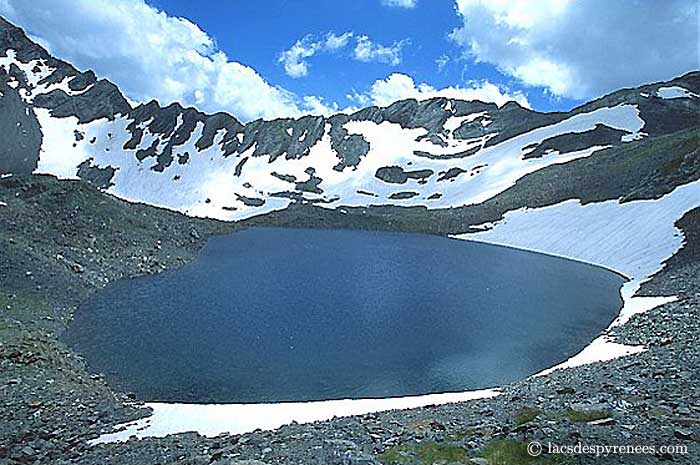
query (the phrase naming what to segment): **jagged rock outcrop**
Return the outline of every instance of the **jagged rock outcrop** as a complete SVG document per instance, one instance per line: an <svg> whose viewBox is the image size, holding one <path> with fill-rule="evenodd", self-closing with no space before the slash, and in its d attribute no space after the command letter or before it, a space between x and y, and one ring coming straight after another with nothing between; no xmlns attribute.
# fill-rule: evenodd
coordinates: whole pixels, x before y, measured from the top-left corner
<svg viewBox="0 0 700 465"><path fill-rule="evenodd" d="M9 136L0 158L0 173L45 173L69 178L80 177L117 196L178 210L190 215L229 219L240 219L287 208L293 204L321 204L328 208L400 205L431 208L452 208L478 204L496 196L528 174L553 165L586 158L597 151L698 127L700 73L692 72L671 81L621 90L567 112L540 113L511 101L500 107L492 103L441 98L400 100L386 107L367 107L351 114L258 120L243 123L227 113L208 114L173 103L163 106L155 100L132 107L114 84L53 57L27 37L21 29L0 18L0 129ZM686 177L695 175L696 167L692 160L684 164Z"/></svg>

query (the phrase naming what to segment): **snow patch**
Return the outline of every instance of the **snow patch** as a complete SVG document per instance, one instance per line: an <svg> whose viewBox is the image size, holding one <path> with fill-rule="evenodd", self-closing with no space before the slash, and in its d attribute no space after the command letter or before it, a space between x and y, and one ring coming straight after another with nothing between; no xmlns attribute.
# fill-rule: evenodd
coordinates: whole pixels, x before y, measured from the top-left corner
<svg viewBox="0 0 700 465"><path fill-rule="evenodd" d="M91 85L80 91L75 91L69 88L70 81L76 76L67 76L61 82L55 83L45 83L39 86L39 82L49 76L56 71L56 68L51 68L41 59L35 59L24 63L17 59L15 50L9 49L4 57L0 57L0 68L9 73L10 66L14 64L23 72L26 77L27 83L33 89L33 93L25 92L23 100L28 103L31 103L36 95L47 94L52 91L57 90L61 90L69 95L78 95L87 91L93 85ZM10 87L17 88L19 84L15 79L7 83Z"/></svg>
<svg viewBox="0 0 700 465"><path fill-rule="evenodd" d="M451 133L458 128L465 122L470 122L478 118L486 115L486 111L469 114L465 116L455 117L449 117L443 125L444 129Z"/></svg>
<svg viewBox="0 0 700 465"><path fill-rule="evenodd" d="M271 162L267 153L252 157L253 151L224 157L221 146L225 131L218 131L211 146L201 151L194 145L202 133L202 123L198 124L187 142L174 148L173 157L188 151L191 157L185 167L176 161L160 171L153 171L158 161L153 157L138 161L135 150L126 150L122 147L132 136L126 128L131 121L123 116L111 121L103 119L80 125L76 117L54 118L46 109L35 109L44 135L37 172L57 175L61 178L76 178L79 164L87 160L97 168L111 167L116 170L109 192L127 200L147 203L176 210L192 216L202 216L225 220L237 220L288 207L290 199L271 195L289 190L289 184L273 176L273 172L291 174L302 180L308 180L307 167L314 167L323 193L301 193L305 198L327 208L396 204L434 208L444 208L480 203L504 191L525 175L551 165L589 156L602 146L592 146L579 151L523 160L526 147L557 135L589 131L601 124L631 132L630 138L641 137L640 129L644 124L635 105L619 105L576 115L552 125L541 127L486 148L485 143L496 134L464 140L448 135L444 137L447 147L436 145L427 139L418 140L429 132L424 128L403 128L398 124L387 122L350 121L344 125L349 133L361 135L370 143L370 150L355 167L340 172L334 169L340 158L330 144L330 125L326 125L323 136L302 159L288 159L283 155ZM398 188L375 177L377 169L393 164L407 170L432 170L435 174L419 184L417 179L409 179L400 190L415 191L421 194L409 199L390 199ZM165 144L160 135L153 134L142 124L143 135L139 147L143 149L158 141L159 152ZM438 173L457 167L467 173L448 183L437 181ZM482 112L448 119L448 128L488 115ZM246 205L238 196L261 198L266 202L262 206ZM235 176L236 166L247 157L240 176ZM86 135L82 141L75 141L75 129ZM442 198L428 200L428 195L440 191ZM358 191L374 192L376 196L358 195ZM428 158L419 152L426 152L439 158ZM244 133L237 133L236 138L242 143ZM453 157L465 151L469 156ZM177 127L183 123L178 116Z"/></svg>
<svg viewBox="0 0 700 465"><path fill-rule="evenodd" d="M546 207L530 209L526 208L506 213L503 219L487 230L458 235L457 238L497 244L559 256L602 266L622 273L630 279L621 290L624 305L611 327L624 324L634 315L675 300L675 296L642 297L634 295L642 283L663 268L665 261L676 253L683 245L684 237L674 223L687 212L700 206L700 180L676 188L673 192L655 200L644 200L621 203L617 200L582 205L579 200L570 200ZM557 369L577 366L598 361L604 361L644 351L644 346L628 346L614 342L604 333L578 354L561 364L539 373L545 374Z"/></svg>
<svg viewBox="0 0 700 465"><path fill-rule="evenodd" d="M664 99L689 98L698 98L698 94L692 92L685 88L678 86L672 86L668 87L661 87L657 89L656 95L661 98Z"/></svg>
<svg viewBox="0 0 700 465"><path fill-rule="evenodd" d="M562 363L553 367L544 370L533 376L543 376L561 369L570 368L603 361L607 361L641 352L646 349L642 346L630 346L614 342L608 335L601 335L593 341L580 352L573 357Z"/></svg>
<svg viewBox="0 0 700 465"><path fill-rule="evenodd" d="M326 420L336 417L349 416L396 409L404 409L466 401L497 396L501 393L496 389L485 389L471 392L435 394L397 398L371 399L352 399L306 402L296 402L269 404L182 404L148 403L153 412L151 416L137 421L119 425L115 428L124 430L100 436L90 444L125 441L132 437L163 437L171 434L194 431L206 436L212 437L223 433L240 434L253 431L257 429L271 430L292 422L307 423Z"/></svg>
<svg viewBox="0 0 700 465"><path fill-rule="evenodd" d="M560 256L590 263L615 270L625 275L638 285L643 280L660 270L664 261L680 249L683 241L683 233L673 225L686 212L700 205L700 180L679 187L657 200L643 200L621 203L617 200L582 205L580 200L571 200L541 208L525 208L509 212L490 230L464 234L455 237L498 244Z"/></svg>

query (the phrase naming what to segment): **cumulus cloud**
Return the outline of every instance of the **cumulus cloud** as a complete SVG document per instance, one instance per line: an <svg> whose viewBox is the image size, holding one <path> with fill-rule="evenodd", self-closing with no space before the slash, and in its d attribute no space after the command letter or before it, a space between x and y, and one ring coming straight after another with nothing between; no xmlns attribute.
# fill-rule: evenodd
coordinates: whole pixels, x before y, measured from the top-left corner
<svg viewBox="0 0 700 465"><path fill-rule="evenodd" d="M316 39L312 36L308 35L295 43L292 47L281 54L278 61L283 64L287 75L294 78L303 77L308 75L308 63L306 59L320 52L332 52L345 47L354 33L348 32L338 35L332 32L328 32L322 39Z"/></svg>
<svg viewBox="0 0 700 465"><path fill-rule="evenodd" d="M374 43L367 35L357 35L352 32L348 32L338 35L330 32L321 37L308 35L294 43L292 47L280 54L278 61L283 64L286 74L294 78L306 77L309 73L309 66L308 59L317 54L335 52L346 47L352 37L355 43L352 52L352 58L362 62L377 62L390 64L395 66L401 63L401 52L403 47L410 42L406 39L394 42L390 47Z"/></svg>
<svg viewBox="0 0 700 465"><path fill-rule="evenodd" d="M511 93L506 89L487 81L472 82L467 86L452 86L438 89L426 83L416 84L413 78L407 75L399 73L393 73L385 79L375 81L369 90L363 93L353 93L346 97L362 106L372 105L385 106L402 99L413 98L420 100L437 97L442 97L466 100L478 100L495 103L500 106L509 101L513 100L530 109L530 105L525 95L519 91Z"/></svg>
<svg viewBox="0 0 700 465"><path fill-rule="evenodd" d="M353 52L356 60L364 62L374 62L387 63L396 66L402 62L401 52L403 47L409 44L409 40L405 39L395 42L390 46L385 46L372 42L369 37L364 35L358 37L356 45Z"/></svg>
<svg viewBox="0 0 700 465"><path fill-rule="evenodd" d="M196 25L183 18L172 17L148 5L142 0L33 0L29 2L17 0L0 0L0 14L22 27L52 53L73 63L83 69L91 69L117 83L131 100L144 101L155 98L164 104L176 101L210 112L227 111L244 120L300 115L310 113L328 113L334 110L334 105L326 106L319 97L300 97L283 88L270 84L251 67L229 59L226 54L218 49L214 40Z"/></svg>
<svg viewBox="0 0 700 465"><path fill-rule="evenodd" d="M491 63L504 73L516 78L527 85L545 87L551 94L580 99L595 97L622 87L671 78L698 67L698 4L696 0L667 0L663 2L640 0L539 0L535 2L523 0L456 0L457 10L464 23L449 36L477 61Z"/></svg>
<svg viewBox="0 0 700 465"><path fill-rule="evenodd" d="M415 8L417 1L415 0L381 0L381 4L385 6L393 7L408 8Z"/></svg>

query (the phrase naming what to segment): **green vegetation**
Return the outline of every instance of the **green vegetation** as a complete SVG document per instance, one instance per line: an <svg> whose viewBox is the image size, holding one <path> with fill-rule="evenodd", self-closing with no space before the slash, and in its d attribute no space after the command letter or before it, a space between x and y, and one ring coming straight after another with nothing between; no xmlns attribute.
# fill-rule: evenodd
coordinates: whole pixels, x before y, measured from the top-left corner
<svg viewBox="0 0 700 465"><path fill-rule="evenodd" d="M11 293L4 290L0 290L0 308L5 312L21 311L22 310L31 308L44 311L48 310L49 305L44 296L42 296L37 293L24 292L20 294Z"/></svg>
<svg viewBox="0 0 700 465"><path fill-rule="evenodd" d="M467 458L466 450L461 446L450 444L441 444L433 442L429 442L420 445L418 449L418 456L420 459L421 463L432 464L436 462L455 463L464 463Z"/></svg>
<svg viewBox="0 0 700 465"><path fill-rule="evenodd" d="M388 465L394 465L407 464L411 463L413 448L407 445L399 445L388 449L378 456L379 461L383 464Z"/></svg>
<svg viewBox="0 0 700 465"><path fill-rule="evenodd" d="M16 334L16 325L11 321L19 321L25 324L31 324L35 326L40 326L42 321L49 317L50 313L50 307L48 302L45 297L38 294L38 292L33 292L24 290L11 292L6 289L0 289L0 311L2 315L0 318L0 340L7 341L11 339L10 335ZM9 334L4 333L9 330Z"/></svg>
<svg viewBox="0 0 700 465"><path fill-rule="evenodd" d="M525 408L516 414L513 420L514 424L518 426L525 424L531 421L543 413L542 410L535 408Z"/></svg>
<svg viewBox="0 0 700 465"><path fill-rule="evenodd" d="M512 439L501 439L490 442L482 448L480 456L486 459L490 465L527 465L535 462L538 458L530 456L528 453L526 444Z"/></svg>
<svg viewBox="0 0 700 465"><path fill-rule="evenodd" d="M583 411L572 409L568 409L565 414L572 422L586 422L604 419L610 417L610 413L606 411L602 410L597 410Z"/></svg>

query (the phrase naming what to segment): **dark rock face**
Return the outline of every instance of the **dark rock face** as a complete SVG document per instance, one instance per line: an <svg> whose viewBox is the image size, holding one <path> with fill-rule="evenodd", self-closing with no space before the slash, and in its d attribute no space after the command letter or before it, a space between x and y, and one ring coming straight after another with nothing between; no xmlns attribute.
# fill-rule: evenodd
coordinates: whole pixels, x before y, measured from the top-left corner
<svg viewBox="0 0 700 465"><path fill-rule="evenodd" d="M371 121L376 123L387 122L396 123L406 129L425 128L430 135L444 134L444 122L451 116L465 116L471 113L488 109L497 109L496 104L485 104L481 102L469 102L452 99L440 98L432 98L421 101L410 99L398 101L385 108L375 107L368 107L350 115L350 120L357 121ZM451 110L447 110L451 106Z"/></svg>
<svg viewBox="0 0 700 465"><path fill-rule="evenodd" d="M270 121L257 120L247 124L243 130L243 140L237 151L241 153L255 145L253 156L259 156L268 155L271 163L281 156L285 156L288 159L298 159L308 155L310 148L318 142L323 135L324 117L306 116L296 120L284 118Z"/></svg>
<svg viewBox="0 0 700 465"><path fill-rule="evenodd" d="M399 200L408 199L418 196L419 194L418 192L406 191L401 191L403 192L398 192L394 193L389 196L389 199L395 200Z"/></svg>
<svg viewBox="0 0 700 465"><path fill-rule="evenodd" d="M621 137L629 133L625 131L611 128L607 126L598 124L593 130L577 133L571 133L563 134L546 139L539 144L536 144L533 150L524 155L524 159L538 158L543 156L550 152L566 153L584 149L593 146L617 145L621 143Z"/></svg>
<svg viewBox="0 0 700 465"><path fill-rule="evenodd" d="M619 90L573 109L570 114L584 113L605 107L612 107L622 104L637 105L641 117L646 122L641 130L651 136L657 136L671 133L697 126L698 118L700 111L700 98L686 98L664 99L657 96L658 89L662 87L680 86L687 89L696 94L700 94L700 71L693 71L667 82L659 82L638 87Z"/></svg>
<svg viewBox="0 0 700 465"><path fill-rule="evenodd" d="M157 148L159 144L159 140L154 140L148 148L142 149L137 150L135 156L140 162L149 157L153 157L157 156Z"/></svg>
<svg viewBox="0 0 700 465"><path fill-rule="evenodd" d="M54 90L47 94L37 95L34 99L35 106L50 109L52 116L59 117L76 116L80 123L86 123L102 118L112 119L117 115L129 113L130 106L115 85L105 80L100 80L83 93L71 97L62 90Z"/></svg>
<svg viewBox="0 0 700 465"><path fill-rule="evenodd" d="M283 181L287 182L292 183L296 182L296 177L292 175L281 174L276 172L272 172L271 175Z"/></svg>
<svg viewBox="0 0 700 465"><path fill-rule="evenodd" d="M565 113L541 113L526 109L514 102L508 102L498 110L491 123L486 126L488 132L498 134L486 141L486 147L495 145L503 141L543 126L554 124L570 116Z"/></svg>
<svg viewBox="0 0 700 465"><path fill-rule="evenodd" d="M248 161L248 157L244 157L238 163L235 168L234 173L235 176L240 176L242 172L243 168L245 164Z"/></svg>
<svg viewBox="0 0 700 465"><path fill-rule="evenodd" d="M357 190L356 192L361 195L364 195L372 197L378 197L378 194L371 192L363 190Z"/></svg>
<svg viewBox="0 0 700 465"><path fill-rule="evenodd" d="M92 159L85 161L79 165L77 175L82 179L100 189L107 189L113 185L111 181L116 171L113 167L97 167L92 164Z"/></svg>
<svg viewBox="0 0 700 465"><path fill-rule="evenodd" d="M418 179L420 184L428 181L426 180L435 173L431 170L427 169L421 170L405 171L401 166L388 166L380 168L376 171L375 176L385 182L395 184L404 184L410 179Z"/></svg>
<svg viewBox="0 0 700 465"><path fill-rule="evenodd" d="M363 136L356 134L350 135L344 124L349 121L349 116L340 114L329 117L328 122L331 126L330 133L332 147L340 159L339 163L333 168L337 171L342 171L347 167L356 167L360 162L361 158L365 156L369 152L370 146Z"/></svg>
<svg viewBox="0 0 700 465"><path fill-rule="evenodd" d="M265 200L263 199L243 196L238 194L236 194L237 199L243 203L244 205L254 207L259 207L264 205L265 204Z"/></svg>
<svg viewBox="0 0 700 465"><path fill-rule="evenodd" d="M416 138L416 141L427 140L433 144L436 145L443 147L447 147L448 143L437 134L432 133L427 133L423 135Z"/></svg>
<svg viewBox="0 0 700 465"><path fill-rule="evenodd" d="M444 123L451 114L444 109L448 99L441 98L437 98L419 102L414 99L409 99L396 102L391 105L382 111L384 121L388 121L393 123L397 123L405 128L416 128L421 127L426 129L431 133L436 133L441 131Z"/></svg>
<svg viewBox="0 0 700 465"><path fill-rule="evenodd" d="M456 178L461 174L467 172L463 168L456 167L440 173L437 179L438 182L443 181L452 181Z"/></svg>
<svg viewBox="0 0 700 465"><path fill-rule="evenodd" d="M181 165L185 165L189 162L190 156L189 152L185 152L181 154L179 154L177 155L178 159L178 163Z"/></svg>
<svg viewBox="0 0 700 465"><path fill-rule="evenodd" d="M199 150L203 150L213 145L214 136L218 131L223 130L224 136L221 142L223 153L225 157L234 153L238 145L238 141L235 136L242 130L243 126L240 122L233 117L225 113L216 113L205 120L204 128L202 135L194 145Z"/></svg>
<svg viewBox="0 0 700 465"><path fill-rule="evenodd" d="M295 185L297 190L302 192L306 192L318 194L322 194L323 190L318 186L322 181L322 179L314 174L314 172L307 172L309 175L309 179L305 181L301 182L296 182Z"/></svg>
<svg viewBox="0 0 700 465"><path fill-rule="evenodd" d="M40 127L33 109L22 100L17 90L7 85L8 75L0 70L0 136L3 140L0 144L0 173L31 174L37 167L42 137Z"/></svg>
<svg viewBox="0 0 700 465"><path fill-rule="evenodd" d="M455 153L445 154L433 154L428 152L422 151L415 151L412 153L416 156L424 158L443 160L465 158L475 154L483 147L480 146L476 146L467 150Z"/></svg>

